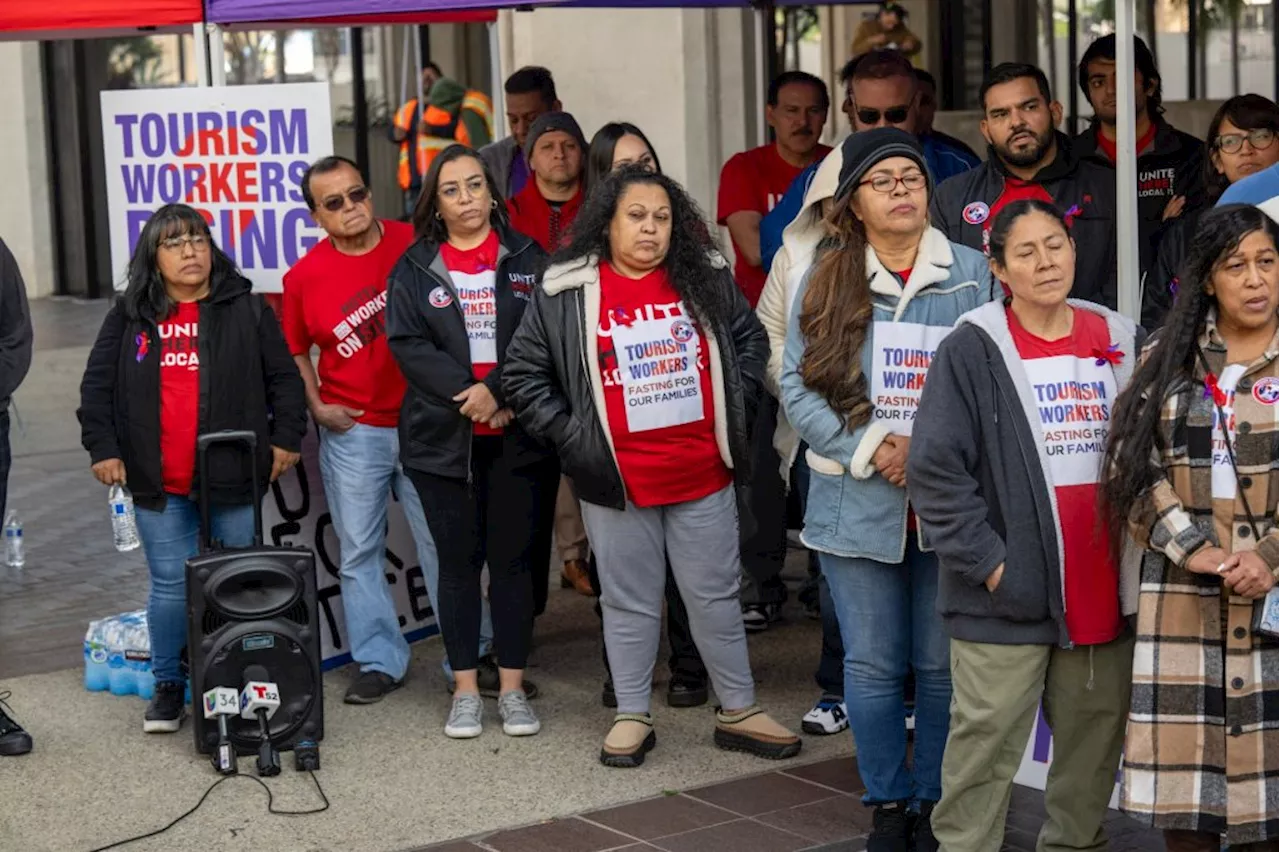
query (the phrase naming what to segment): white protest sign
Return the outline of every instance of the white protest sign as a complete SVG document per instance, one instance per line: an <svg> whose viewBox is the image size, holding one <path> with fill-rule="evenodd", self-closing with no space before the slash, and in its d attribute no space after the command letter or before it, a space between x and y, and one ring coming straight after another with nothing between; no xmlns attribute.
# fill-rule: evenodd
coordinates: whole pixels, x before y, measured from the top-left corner
<svg viewBox="0 0 1280 852"><path fill-rule="evenodd" d="M127 263L143 226L153 212L168 203L188 203L208 220L214 240L236 263L258 292L281 292L283 274L323 236L305 205L298 183L310 162L334 152L328 85L323 82L274 85L107 91L101 93L105 163L113 270L122 284Z"/></svg>
<svg viewBox="0 0 1280 852"><path fill-rule="evenodd" d="M1013 781L1020 785L1041 790L1045 789L1053 752L1052 735L1042 710L1038 708L1035 726L1027 744L1022 761ZM1120 791L1118 779L1110 800L1109 807L1114 809L1118 807Z"/></svg>
<svg viewBox="0 0 1280 852"><path fill-rule="evenodd" d="M263 503L263 530L265 542L270 545L306 547L315 551L323 668L332 668L351 661L339 580L339 545L325 498L318 462L319 438L313 427L309 428L303 442L300 461L294 469L272 485ZM388 535L385 551L386 577L397 611L403 635L411 642L436 634L438 630L434 613L409 527L397 499L389 504Z"/></svg>
<svg viewBox="0 0 1280 852"><path fill-rule="evenodd" d="M873 405L873 419L881 422L893 434L910 436L929 367L939 345L951 330L951 326L934 326L907 322L875 321L872 330L872 357L871 398Z"/></svg>

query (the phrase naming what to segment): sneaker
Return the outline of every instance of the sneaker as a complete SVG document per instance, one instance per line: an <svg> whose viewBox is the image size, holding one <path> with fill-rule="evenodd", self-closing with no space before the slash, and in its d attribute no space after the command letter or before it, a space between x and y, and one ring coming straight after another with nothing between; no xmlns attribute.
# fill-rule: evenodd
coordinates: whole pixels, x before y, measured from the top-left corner
<svg viewBox="0 0 1280 852"><path fill-rule="evenodd" d="M403 680L396 680L386 673L378 671L365 671L360 674L347 690L344 697L344 702L348 704L363 705L373 704L382 700L387 694L400 688L403 684Z"/></svg>
<svg viewBox="0 0 1280 852"><path fill-rule="evenodd" d="M153 697L144 716L143 730L147 733L173 733L179 731L186 711L185 686L180 683L157 683Z"/></svg>
<svg viewBox="0 0 1280 852"><path fill-rule="evenodd" d="M451 738L460 739L480 737L482 731L482 723L483 703L479 695L473 694L454 694L451 709L445 728L445 735Z"/></svg>
<svg viewBox="0 0 1280 852"><path fill-rule="evenodd" d="M929 801L922 801L913 829L912 846L913 852L938 852L940 846L932 831L931 820L931 814L937 802Z"/></svg>
<svg viewBox="0 0 1280 852"><path fill-rule="evenodd" d="M501 693L500 676L495 658L491 655L486 655L479 660L477 667L477 682L480 695L485 698L498 699ZM536 684L527 678L522 683L526 699L533 700L538 696L539 690Z"/></svg>
<svg viewBox="0 0 1280 852"><path fill-rule="evenodd" d="M751 633L758 633L767 630L770 624L781 620L781 605L776 603L769 604L757 604L747 605L743 610L743 621L746 632Z"/></svg>
<svg viewBox="0 0 1280 852"><path fill-rule="evenodd" d="M839 697L823 694L811 710L802 717L802 733L814 735L830 735L837 734L849 728L846 703Z"/></svg>
<svg viewBox="0 0 1280 852"><path fill-rule="evenodd" d="M873 818L873 829L867 840L866 852L909 852L912 820L905 801L876 805Z"/></svg>
<svg viewBox="0 0 1280 852"><path fill-rule="evenodd" d="M32 737L12 717L11 710L6 702L11 695L10 691L0 692L0 755L9 756L16 756L29 753L33 747Z"/></svg>
<svg viewBox="0 0 1280 852"><path fill-rule="evenodd" d="M530 736L538 734L541 727L538 719L530 707L526 694L521 691L512 691L501 694L498 700L498 710L503 722L503 732L509 736Z"/></svg>

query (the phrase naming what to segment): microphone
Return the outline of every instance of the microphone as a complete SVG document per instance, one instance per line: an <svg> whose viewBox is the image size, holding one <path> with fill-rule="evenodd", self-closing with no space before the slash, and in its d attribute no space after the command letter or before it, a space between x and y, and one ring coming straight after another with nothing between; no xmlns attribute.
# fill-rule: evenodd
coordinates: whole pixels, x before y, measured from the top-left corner
<svg viewBox="0 0 1280 852"><path fill-rule="evenodd" d="M258 774L265 777L278 775L281 770L279 755L271 741L267 722L280 706L279 686L269 680L269 674L263 666L254 664L246 667L243 673L244 684L239 697L239 711L242 718L248 720L258 719L260 742L257 763Z"/></svg>
<svg viewBox="0 0 1280 852"><path fill-rule="evenodd" d="M211 755L211 761L215 769L223 775L232 775L238 772L236 753L228 738L228 716L239 716L239 696L235 689L227 687L216 687L203 693L203 705L204 717L207 721L216 717L218 726L218 743Z"/></svg>

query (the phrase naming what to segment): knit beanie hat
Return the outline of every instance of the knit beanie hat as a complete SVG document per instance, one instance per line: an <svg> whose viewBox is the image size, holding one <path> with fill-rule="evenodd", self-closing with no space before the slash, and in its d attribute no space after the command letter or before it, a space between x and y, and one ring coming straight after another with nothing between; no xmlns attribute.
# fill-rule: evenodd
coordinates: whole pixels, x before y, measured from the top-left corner
<svg viewBox="0 0 1280 852"><path fill-rule="evenodd" d="M542 135L547 132L558 131L566 133L574 137L577 141L585 158L588 149L588 145L580 127L573 116L566 112L548 112L540 116L533 122L527 137L524 151L526 158L531 157L538 139Z"/></svg>
<svg viewBox="0 0 1280 852"><path fill-rule="evenodd" d="M840 171L838 187L834 197L838 199L845 199L856 189L859 182L880 162L891 157L905 157L916 162L926 177L928 191L932 194L933 184L923 149L915 136L896 127L881 127L869 130L856 132L846 138L841 147L843 163Z"/></svg>

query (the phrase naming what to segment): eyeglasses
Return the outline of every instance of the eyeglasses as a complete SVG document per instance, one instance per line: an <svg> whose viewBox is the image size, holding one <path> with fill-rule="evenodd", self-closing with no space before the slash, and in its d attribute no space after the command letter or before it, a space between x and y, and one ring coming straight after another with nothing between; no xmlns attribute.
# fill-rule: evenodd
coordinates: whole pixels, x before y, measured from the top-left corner
<svg viewBox="0 0 1280 852"><path fill-rule="evenodd" d="M346 193L328 197L321 202L321 207L330 212L338 212L344 208L348 199L355 205L359 205L365 202L370 196L369 188L362 186L358 186L348 190Z"/></svg>
<svg viewBox="0 0 1280 852"><path fill-rule="evenodd" d="M160 241L159 246L163 249L172 252L183 252L188 245L197 253L202 253L208 250L210 246L209 236L202 234L192 234L179 237L171 237Z"/></svg>
<svg viewBox="0 0 1280 852"><path fill-rule="evenodd" d="M916 171L900 176L894 176L882 174L867 180L861 181L858 186L869 185L876 192L886 194L892 193L896 188L899 182L908 190L918 190L924 187L926 183L926 176L921 172Z"/></svg>
<svg viewBox="0 0 1280 852"><path fill-rule="evenodd" d="M896 106L883 111L870 108L860 108L856 109L856 115L860 123L867 125L879 124L882 113L887 124L897 125L907 122L910 110L909 106Z"/></svg>
<svg viewBox="0 0 1280 852"><path fill-rule="evenodd" d="M1219 136L1214 144L1218 150L1227 153L1235 153L1239 151L1246 140L1254 150L1264 150L1268 148L1275 142L1276 132L1268 128L1256 128L1245 134L1238 134L1234 133Z"/></svg>

